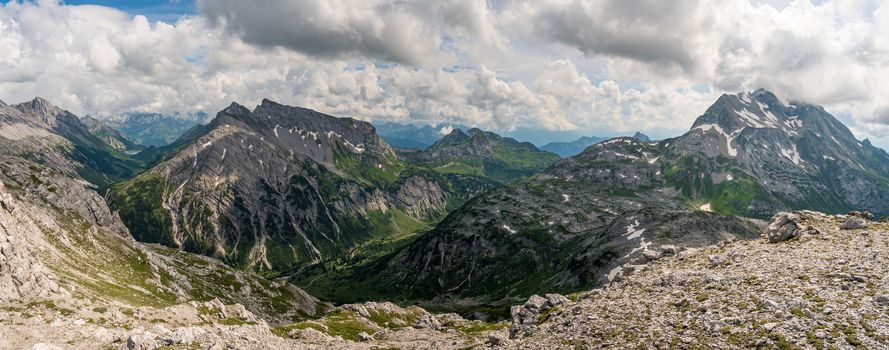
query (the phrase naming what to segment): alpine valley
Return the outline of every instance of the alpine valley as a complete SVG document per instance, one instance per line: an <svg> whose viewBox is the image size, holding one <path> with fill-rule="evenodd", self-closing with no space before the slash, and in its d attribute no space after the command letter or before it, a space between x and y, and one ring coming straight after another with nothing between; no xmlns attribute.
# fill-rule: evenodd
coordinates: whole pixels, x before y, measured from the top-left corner
<svg viewBox="0 0 889 350"><path fill-rule="evenodd" d="M889 228L873 216L889 214L889 154L856 136L821 106L785 101L765 90L721 95L682 135L654 142L641 134L604 140L592 138L542 147L476 128L407 128L387 123L386 134L400 146L393 149L370 123L264 100L252 109L233 102L205 125L154 114L135 114L117 118L79 117L41 98L15 105L0 104L0 348L233 349L703 348L886 348L889 334L885 249Z"/></svg>

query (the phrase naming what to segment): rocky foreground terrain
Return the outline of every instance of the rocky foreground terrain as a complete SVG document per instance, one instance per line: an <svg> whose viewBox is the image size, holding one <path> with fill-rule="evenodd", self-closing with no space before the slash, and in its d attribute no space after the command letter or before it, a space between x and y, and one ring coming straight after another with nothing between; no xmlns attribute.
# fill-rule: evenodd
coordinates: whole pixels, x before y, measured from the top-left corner
<svg viewBox="0 0 889 350"><path fill-rule="evenodd" d="M56 298L25 303L7 302L0 310L0 348L227 349L467 349L471 348L540 349L638 348L645 349L691 348L724 349L746 348L781 349L872 349L889 347L889 286L886 248L889 244L889 222L876 222L866 213L832 216L814 212L778 213L760 239L723 242L712 247L678 250L670 246L651 247L645 252L653 261L625 270L604 288L568 295L532 296L524 305L513 306L511 320L494 324L465 320L453 314L434 315L416 307L402 308L390 303L367 303L340 306L320 319L273 326L238 304L226 305L218 301L184 303L164 308L98 304L88 299Z"/></svg>
<svg viewBox="0 0 889 350"><path fill-rule="evenodd" d="M541 299L533 298L525 306L515 308L517 321L525 320L528 324L513 326L514 339L509 342L509 348L536 349L569 348L690 348L723 349L747 348L782 349L876 349L889 347L889 285L886 247L889 243L889 222L871 222L859 216L828 216L811 211L777 216L763 238L757 240L728 242L704 249L687 250L637 269L636 273L601 289L577 295L577 301L540 312Z"/></svg>

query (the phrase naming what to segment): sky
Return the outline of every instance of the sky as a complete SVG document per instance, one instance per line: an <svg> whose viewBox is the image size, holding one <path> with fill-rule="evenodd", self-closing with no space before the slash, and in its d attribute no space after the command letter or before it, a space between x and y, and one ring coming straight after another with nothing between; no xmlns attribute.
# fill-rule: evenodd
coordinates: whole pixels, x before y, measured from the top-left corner
<svg viewBox="0 0 889 350"><path fill-rule="evenodd" d="M424 124L462 124L502 132L520 132L542 135L620 135L640 130L658 138L679 135L722 94L766 88L786 100L820 104L849 126L859 138L870 138L876 145L889 146L889 85L889 21L889 0L441 0L432 2L420 0L205 0L67 1L42 0L36 1L0 1L0 100L19 103L39 95L75 113L108 116L130 111L171 113L205 111L212 114L235 101L249 107L257 104L264 98L364 120Z"/></svg>

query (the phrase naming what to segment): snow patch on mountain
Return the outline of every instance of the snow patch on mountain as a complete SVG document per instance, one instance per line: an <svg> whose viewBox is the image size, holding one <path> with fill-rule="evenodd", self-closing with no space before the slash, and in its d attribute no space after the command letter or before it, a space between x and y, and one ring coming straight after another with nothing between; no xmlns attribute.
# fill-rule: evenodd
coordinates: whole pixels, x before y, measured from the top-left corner
<svg viewBox="0 0 889 350"><path fill-rule="evenodd" d="M725 138L728 155L733 157L737 155L737 149L732 146L732 142L737 135L745 129L743 128L739 129L731 134L726 133L719 125L713 124L704 124L696 127L693 129L698 129L706 132L707 131L714 130L720 134Z"/></svg>

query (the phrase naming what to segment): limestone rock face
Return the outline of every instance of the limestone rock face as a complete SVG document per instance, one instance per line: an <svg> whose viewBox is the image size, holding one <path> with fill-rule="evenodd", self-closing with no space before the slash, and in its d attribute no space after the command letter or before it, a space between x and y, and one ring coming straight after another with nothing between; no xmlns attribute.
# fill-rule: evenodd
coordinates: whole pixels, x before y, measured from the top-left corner
<svg viewBox="0 0 889 350"><path fill-rule="evenodd" d="M24 207L7 193L0 193L0 301L54 297L66 292L60 288L55 277L39 259L36 251L32 249L28 241L28 237L40 237L43 233L39 231L37 223L26 215Z"/></svg>

